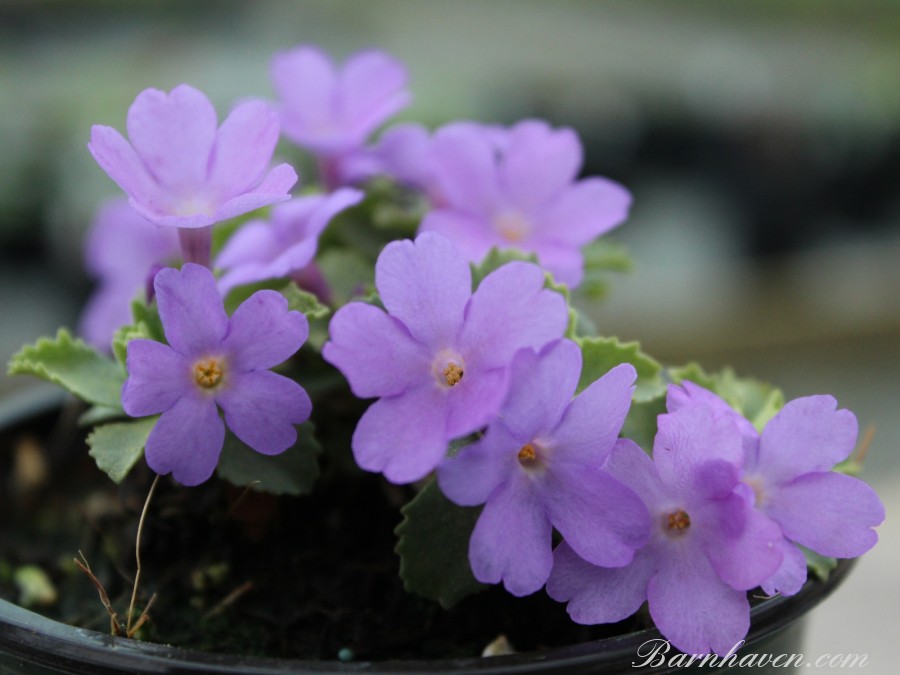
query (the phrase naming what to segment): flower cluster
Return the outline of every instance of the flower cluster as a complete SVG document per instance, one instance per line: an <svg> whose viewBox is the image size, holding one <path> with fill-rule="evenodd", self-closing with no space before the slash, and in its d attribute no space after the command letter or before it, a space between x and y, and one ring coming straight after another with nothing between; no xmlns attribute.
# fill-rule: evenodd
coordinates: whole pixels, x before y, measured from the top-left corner
<svg viewBox="0 0 900 675"><path fill-rule="evenodd" d="M272 76L279 102L241 102L220 125L207 97L190 86L140 92L127 114L128 140L111 127L94 127L88 147L99 164L129 197L103 208L90 240L88 261L102 283L82 323L84 336L100 349L111 349L122 367L83 344L76 356L97 365L89 387L75 380L78 369L53 371L68 355L63 345L33 372L62 383L94 405L97 418L144 418L132 426L150 469L191 487L211 479L230 440L254 450L237 480L255 481L254 467L269 456L298 451L298 426L320 413L316 391L346 392L341 411L354 410L353 398L374 399L356 421L350 446L357 465L390 481L443 495L442 512L425 513L437 525L479 507L463 564L477 583L500 584L517 597L545 589L579 623L619 622L647 603L654 623L675 646L689 653L727 653L749 630L748 590L794 595L806 581L806 549L828 557L856 557L874 546L884 509L868 485L833 468L851 455L857 438L857 419L827 395L797 399L752 422L715 392L669 370L667 387L659 365L633 347L589 333L569 298L587 272L583 248L625 220L632 200L628 190L606 178L578 179L583 153L576 132L532 119L505 128L460 121L431 132L415 124L396 125L373 140L374 131L410 101L405 66L374 50L354 55L340 68L316 48L301 46L274 56ZM318 171L301 197L289 194L298 177L287 163L270 169L279 135L313 156ZM640 424L653 440L652 456L631 439ZM92 450L102 468L106 451L96 433ZM101 393L120 387L119 408ZM100 372L112 373L105 389L95 386ZM442 600L441 590L412 588ZM321 437L325 452L340 452Z"/></svg>

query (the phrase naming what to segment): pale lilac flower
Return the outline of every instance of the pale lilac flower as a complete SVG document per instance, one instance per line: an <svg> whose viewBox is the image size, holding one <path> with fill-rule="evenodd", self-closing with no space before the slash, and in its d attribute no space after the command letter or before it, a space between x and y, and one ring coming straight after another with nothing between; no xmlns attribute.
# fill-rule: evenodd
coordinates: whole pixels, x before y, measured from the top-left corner
<svg viewBox="0 0 900 675"><path fill-rule="evenodd" d="M746 487L745 494L757 509L779 524L784 534L780 544L784 558L780 569L761 585L768 594L794 595L807 579L807 561L795 542L828 557L847 558L862 555L877 543L877 535L873 528L884 520L884 508L873 489L859 479L830 471L834 466L848 457L855 447L858 429L856 418L850 410L836 410L837 404L832 396L813 396L796 399L788 403L767 424L761 434L746 420L715 394L691 382L684 382L681 387L670 387L668 397L669 410L695 405L710 406L732 416L741 429L744 447L744 469L742 480Z"/></svg>
<svg viewBox="0 0 900 675"><path fill-rule="evenodd" d="M380 398L362 416L353 435L352 448L357 462L363 469L383 473L391 482L406 483L418 480L434 469L444 456L449 441L481 428L493 419L507 391L508 369L516 352L523 347L539 348L563 335L568 319L566 302L560 294L544 289L544 274L536 265L520 262L507 264L485 277L473 294L470 265L448 239L428 232L413 240L395 241L385 246L376 263L376 286L387 312L367 303L353 302L340 309L330 323L330 341L323 347L323 356L345 375L354 394L361 398Z"/></svg>
<svg viewBox="0 0 900 675"><path fill-rule="evenodd" d="M417 124L407 123L394 126L384 132L374 145L362 148L343 157L340 163L340 175L343 183L359 183L377 176L389 176L399 183L421 190L436 202L441 200L435 199L437 188L431 171L430 156L430 135L426 128Z"/></svg>
<svg viewBox="0 0 900 675"><path fill-rule="evenodd" d="M132 322L130 305L147 283L149 277L156 266L179 256L178 238L174 230L154 225L136 213L123 197L106 203L98 210L85 244L85 264L90 275L97 280L98 285L88 302L81 317L79 331L86 341L99 348L110 351L112 336L118 328Z"/></svg>
<svg viewBox="0 0 900 675"><path fill-rule="evenodd" d="M483 437L438 466L439 485L448 498L461 506L485 505L470 539L469 556L475 578L484 583L502 582L507 590L518 597L532 593L544 586L553 565L552 532L554 527L580 556L597 565L620 566L630 563L636 549L646 543L650 527L648 512L639 496L601 468L611 452L630 407L636 373L631 363L617 366L572 399L581 374L581 349L573 342L564 340L549 344L539 355L529 349L521 350L512 362L509 395Z"/></svg>
<svg viewBox="0 0 900 675"><path fill-rule="evenodd" d="M215 223L288 199L288 192L298 179L294 170L284 163L268 171L279 132L277 114L261 101L248 101L236 107L219 128L215 109L204 94L188 85L180 85L168 93L149 88L139 94L129 109L127 119L128 141L112 127L94 125L88 148L98 163L125 192L135 210L152 223L181 228L186 259L208 264L208 232L191 234L183 229L207 228Z"/></svg>
<svg viewBox="0 0 900 675"><path fill-rule="evenodd" d="M312 46L299 46L274 56L271 68L272 81L281 100L281 124L284 135L298 145L329 161L352 150L361 148L371 133L386 120L408 104L412 97L406 87L408 77L405 66L394 58L380 51L368 50L352 55L339 69L324 52ZM336 175L324 175L325 183L334 188ZM335 167L330 165L329 172L335 172Z"/></svg>
<svg viewBox="0 0 900 675"><path fill-rule="evenodd" d="M544 121L526 120L504 131L471 123L450 124L436 133L430 147L432 171L445 203L422 219L421 230L441 233L453 240L470 260L479 262L492 247L515 248L536 254L541 265L553 273L557 280L572 287L579 285L583 275L583 258L580 248L619 224L626 218L631 201L630 193L614 181L597 177L575 181L582 162L582 148L576 133L569 128L553 129Z"/></svg>
<svg viewBox="0 0 900 675"><path fill-rule="evenodd" d="M239 439L257 452L273 456L294 445L297 435L295 425L308 419L312 405L306 392L297 382L267 370L291 356L309 335L306 318L299 312L287 310L287 300L275 291L257 291L238 307L230 319L226 314L211 271L189 262L180 271L170 268L160 271L155 278L156 299L168 344L138 338L128 343L126 366L129 373L122 390L122 406L129 416L140 417L162 413L147 439L145 454L149 467L159 474L172 473L174 480L189 486L205 482L215 469L223 444L226 424ZM224 412L224 424L218 412Z"/></svg>
<svg viewBox="0 0 900 675"><path fill-rule="evenodd" d="M312 261L316 253L320 234L337 214L361 201L364 194L358 190L343 188L330 194L299 197L273 208L269 222L255 221L244 224L230 239L217 258L216 266L226 271L219 281L219 287L223 294L235 286L269 279L293 276L306 268Z"/></svg>
<svg viewBox="0 0 900 675"><path fill-rule="evenodd" d="M597 567L585 561L565 541L557 548L547 591L552 598L568 603L568 613L577 623L612 623L632 615L646 599L653 622L670 642L685 653L725 655L749 630L749 604L746 591L757 586L780 566L782 554L778 544L782 537L778 526L751 506L742 493L740 480L743 454L741 433L730 416L707 406L692 406L660 416L652 460L631 441L620 440L603 468L642 497L650 513L652 525L649 543L636 553L631 564L618 568Z"/></svg>

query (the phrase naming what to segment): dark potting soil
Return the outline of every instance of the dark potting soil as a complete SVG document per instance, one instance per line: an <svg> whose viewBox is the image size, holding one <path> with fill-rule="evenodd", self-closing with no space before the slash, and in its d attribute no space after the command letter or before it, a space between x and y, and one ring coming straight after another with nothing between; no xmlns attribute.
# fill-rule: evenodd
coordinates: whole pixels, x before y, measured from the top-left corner
<svg viewBox="0 0 900 675"><path fill-rule="evenodd" d="M448 611L432 601L406 593L400 578L393 531L402 518L398 507L415 495L412 489L389 485L381 477L349 469L349 456L324 454L322 478L310 497L278 497L235 487L215 478L196 488L184 488L163 477L149 509L142 537L139 610L154 592L157 596L138 638L190 648L226 653L310 659L421 659L477 656L502 634L518 652L583 642L644 627L639 617L611 626L584 627L570 622L563 607L542 593L515 599L496 586L467 598ZM135 569L134 544L138 521L153 475L142 462L118 487L97 469L73 423L74 411L64 411L0 433L0 597L21 602L15 571L31 564L46 573L57 593L56 599L30 608L65 623L107 631L111 622L89 578L72 561L81 552L107 593L118 616L125 617ZM341 429L324 429L330 439L340 438Z"/></svg>

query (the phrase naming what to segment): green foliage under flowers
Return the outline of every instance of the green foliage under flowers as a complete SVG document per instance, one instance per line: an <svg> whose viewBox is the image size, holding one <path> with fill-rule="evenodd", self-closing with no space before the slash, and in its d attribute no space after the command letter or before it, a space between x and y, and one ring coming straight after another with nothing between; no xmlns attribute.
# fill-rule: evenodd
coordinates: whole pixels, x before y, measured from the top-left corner
<svg viewBox="0 0 900 675"><path fill-rule="evenodd" d="M300 495L309 493L319 475L318 457L322 449L314 434L315 430L312 423L308 422L297 427L298 434L296 443L285 451L275 456L266 456L252 450L231 433L227 434L217 469L218 475L232 484L240 486L249 486L257 490L275 494Z"/></svg>
<svg viewBox="0 0 900 675"><path fill-rule="evenodd" d="M616 366L623 363L630 363L635 367L638 376L633 397L634 402L648 402L665 394L665 384L661 376L662 367L653 359L640 351L640 346L638 342L621 343L616 337L585 337L575 339L582 351L583 360L581 377L578 387L579 392Z"/></svg>
<svg viewBox="0 0 900 675"><path fill-rule="evenodd" d="M395 550L400 558L400 574L406 590L439 602L445 608L449 608L467 596L486 587L472 576L468 558L468 544L470 536L481 511L481 507L460 507L447 500L433 479L416 497L402 508L403 520L394 531L399 539Z"/></svg>
<svg viewBox="0 0 900 675"><path fill-rule="evenodd" d="M592 300L600 300L606 297L609 292L611 273L629 273L633 268L633 260L625 246L606 237L601 237L585 247L582 251L584 258L584 276L578 288L579 293Z"/></svg>
<svg viewBox="0 0 900 675"><path fill-rule="evenodd" d="M8 365L8 374L29 374L58 385L87 402L111 408L121 408L120 394L125 378L125 371L119 363L101 354L81 340L72 337L66 329L60 329L55 339L42 338L32 345L27 345L12 357Z"/></svg>
<svg viewBox="0 0 900 675"><path fill-rule="evenodd" d="M94 459L98 467L103 471L117 484L121 482L142 456L147 439L159 416L153 416L135 420L112 423L96 427L87 438L90 456Z"/></svg>

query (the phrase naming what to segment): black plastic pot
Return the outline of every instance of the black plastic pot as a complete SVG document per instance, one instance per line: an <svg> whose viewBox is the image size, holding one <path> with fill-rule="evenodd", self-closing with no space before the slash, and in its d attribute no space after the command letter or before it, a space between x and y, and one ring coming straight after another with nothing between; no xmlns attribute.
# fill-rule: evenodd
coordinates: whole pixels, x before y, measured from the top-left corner
<svg viewBox="0 0 900 675"><path fill-rule="evenodd" d="M341 662L286 660L208 653L121 638L57 622L0 599L0 673L46 674L53 673L197 673L268 674L333 672L356 673L563 673L706 673L747 672L737 662L751 654L775 656L784 655L777 665L801 653L806 615L844 580L854 561L841 561L826 583L811 578L796 596L767 599L751 609L751 629L745 644L729 662L721 664L719 659L691 670L671 661L679 653L673 649L649 658L654 647L666 648L659 632L651 629L563 648L498 657L427 661ZM57 399L41 396L10 401L0 406L0 434L25 428L59 403ZM752 667L754 673L783 673L782 667Z"/></svg>

